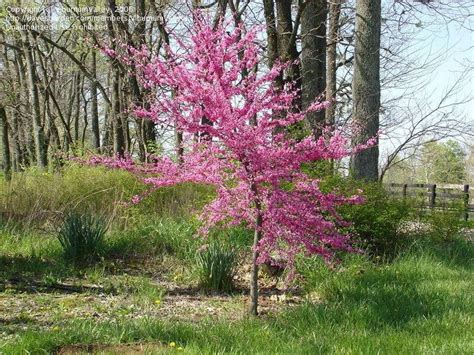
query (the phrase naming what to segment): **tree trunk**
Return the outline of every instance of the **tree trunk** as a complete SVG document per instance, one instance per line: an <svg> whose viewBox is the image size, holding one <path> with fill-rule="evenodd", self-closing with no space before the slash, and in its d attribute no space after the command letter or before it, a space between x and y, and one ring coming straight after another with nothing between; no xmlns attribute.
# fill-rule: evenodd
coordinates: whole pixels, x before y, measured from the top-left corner
<svg viewBox="0 0 474 355"><path fill-rule="evenodd" d="M278 47L279 57L283 62L292 61L292 63L287 71L285 80L290 81L294 81L299 90L301 87L301 76L299 64L295 62L298 58L298 52L296 46L296 41L293 35L294 27L293 29L292 10L291 12L292 4L292 0L280 0L276 1L277 17ZM294 103L296 109L301 107L301 99L297 98Z"/></svg>
<svg viewBox="0 0 474 355"><path fill-rule="evenodd" d="M40 104L39 100L35 67L32 48L30 42L28 32L22 30L22 37L24 45L24 49L26 57L28 77L28 86L33 118L33 132L35 148L36 161L39 168L42 169L46 168L47 164L47 156L45 142L45 138L41 118Z"/></svg>
<svg viewBox="0 0 474 355"><path fill-rule="evenodd" d="M356 7L355 40L355 55L354 72L352 85L353 99L353 119L358 128L358 133L354 140L354 144L360 144L377 135L379 128L380 86L380 56L381 10L381 0L358 0ZM351 164L352 175L356 178L372 181L378 181L378 166L379 150L377 146L364 150L352 157Z"/></svg>
<svg viewBox="0 0 474 355"><path fill-rule="evenodd" d="M22 165L23 165L22 158L19 135L19 124L18 119L17 108L10 109L8 114L11 119L12 124L11 127L11 133L13 152L12 157L12 167L14 171L19 171ZM7 46L4 46L4 51L3 53L5 66L8 73L12 79L11 86L12 92L17 98L21 98L21 82L15 70L17 64L16 58L19 53L14 52L15 60L15 65L13 69L10 65L10 61L8 57ZM20 83L20 85L17 84L17 79Z"/></svg>
<svg viewBox="0 0 474 355"><path fill-rule="evenodd" d="M120 112L120 87L119 83L120 79L120 74L118 68L112 68L112 108L111 112L113 121L114 145L114 153L120 157L124 157L125 147L125 143L123 127L122 120Z"/></svg>
<svg viewBox="0 0 474 355"><path fill-rule="evenodd" d="M327 7L326 0L310 0L306 4L303 10L301 22L302 50L301 60L302 64L302 101L303 109L305 109L319 97L324 98L324 94L326 87L326 27ZM312 131L313 135L317 138L321 135L325 119L325 113L323 111L309 113L306 118Z"/></svg>
<svg viewBox="0 0 474 355"><path fill-rule="evenodd" d="M103 140L102 144L101 153L111 154L109 153L113 150L113 125L112 121L113 121L111 110L112 110L112 105L106 105L105 110L104 116L103 135ZM109 66L107 73L106 83L106 87L110 88L112 79L112 66Z"/></svg>
<svg viewBox="0 0 474 355"><path fill-rule="evenodd" d="M256 206L256 226L254 234L253 248L252 257L252 264L250 284L250 298L249 313L254 316L258 316L258 297L259 293L258 284L258 275L259 267L257 261L259 254L257 250L258 244L261 239L262 235L261 226L262 228L262 215L260 202L257 198L255 202ZM255 190L254 186L251 190Z"/></svg>
<svg viewBox="0 0 474 355"><path fill-rule="evenodd" d="M13 147L14 159L14 170L19 172L22 168L24 163L23 160L23 155L20 142L20 127L17 113L15 109L11 110L12 124L12 138L13 142L12 143Z"/></svg>
<svg viewBox="0 0 474 355"><path fill-rule="evenodd" d="M112 87L112 99L110 117L112 122L114 143L114 153L120 157L124 157L125 147L125 141L123 125L123 121L121 117L121 107L120 102L121 98L120 91L120 70L118 62L114 59L111 63ZM116 46L115 41L118 40L118 35L114 28L114 24L111 19L107 19L107 23L108 33L110 40L114 41L112 48L114 51ZM119 14L117 11L115 0L108 0L108 6L110 13L119 18ZM122 22L116 20L115 24L124 26Z"/></svg>
<svg viewBox="0 0 474 355"><path fill-rule="evenodd" d="M334 126L335 122L335 116L336 106L337 76L336 77L337 66L336 62L337 58L337 44L339 40L339 21L341 9L341 4L343 0L330 0L329 8L327 40L326 59L327 67L326 76L326 100L332 100L331 105L325 110L325 121L327 125Z"/></svg>
<svg viewBox="0 0 474 355"><path fill-rule="evenodd" d="M98 95L97 84L94 80L90 82L91 88L91 129L92 133L91 138L91 145L94 150L99 151L100 149L100 134L99 125L98 102ZM91 73L96 80L97 78L97 62L96 53L93 49L92 53L91 66Z"/></svg>
<svg viewBox="0 0 474 355"><path fill-rule="evenodd" d="M265 19L266 23L267 45L267 56L268 64L269 68L272 68L274 63L278 57L278 34L276 28L275 13L274 4L274 0L263 0L264 12Z"/></svg>
<svg viewBox="0 0 474 355"><path fill-rule="evenodd" d="M85 94L84 86L85 82L85 77L82 83L82 88L81 88L83 107L82 105L83 117L83 124L81 140L81 147L84 151L85 146L86 134L88 126L88 102L87 98Z"/></svg>
<svg viewBox="0 0 474 355"><path fill-rule="evenodd" d="M81 106L81 100L80 96L81 90L81 76L79 72L78 71L75 77L75 90L74 111L74 145L77 149L78 146L79 138L80 127L79 126L79 122Z"/></svg>
<svg viewBox="0 0 474 355"><path fill-rule="evenodd" d="M33 155L30 154L30 143L33 139L32 133L30 129L30 121L24 119L23 115L19 115L18 126L14 128L17 133L17 139L19 144L21 160L25 168L34 160L34 140L33 143ZM19 105L20 110L28 114L31 112L29 102L29 91L25 73L26 71L22 55L23 55L24 51L22 52L15 52L15 72L18 83L18 89L20 93L19 97L21 101ZM22 43L15 38L15 43L19 48L23 47ZM14 125L15 121L13 121Z"/></svg>
<svg viewBox="0 0 474 355"><path fill-rule="evenodd" d="M7 181L11 179L11 165L10 150L8 132L8 126L5 107L0 106L0 135L2 146L3 170L5 177Z"/></svg>

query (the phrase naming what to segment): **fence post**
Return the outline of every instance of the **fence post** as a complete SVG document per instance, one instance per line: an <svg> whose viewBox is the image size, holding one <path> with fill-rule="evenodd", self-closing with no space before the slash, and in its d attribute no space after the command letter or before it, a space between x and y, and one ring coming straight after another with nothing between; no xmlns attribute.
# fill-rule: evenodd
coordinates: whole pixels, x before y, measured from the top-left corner
<svg viewBox="0 0 474 355"><path fill-rule="evenodd" d="M406 199L407 195L407 190L408 186L409 185L405 184L403 186L403 198Z"/></svg>
<svg viewBox="0 0 474 355"><path fill-rule="evenodd" d="M465 183L463 191L464 193L464 201L465 211L464 220L467 221L468 221L469 215L469 185Z"/></svg>
<svg viewBox="0 0 474 355"><path fill-rule="evenodd" d="M435 207L436 199L436 184L432 184L430 188L430 198L429 203L431 208L433 208Z"/></svg>

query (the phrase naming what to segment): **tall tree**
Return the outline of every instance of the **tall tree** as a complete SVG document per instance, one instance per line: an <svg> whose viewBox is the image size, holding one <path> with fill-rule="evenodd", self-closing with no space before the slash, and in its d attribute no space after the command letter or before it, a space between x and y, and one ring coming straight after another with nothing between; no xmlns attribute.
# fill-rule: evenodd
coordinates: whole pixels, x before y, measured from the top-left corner
<svg viewBox="0 0 474 355"><path fill-rule="evenodd" d="M302 49L301 55L302 71L302 105L305 110L316 98L324 96L326 86L326 32L327 0L309 0L304 3L302 11L301 25ZM313 134L316 138L320 136L324 124L325 116L324 111L318 111L309 113L307 119Z"/></svg>
<svg viewBox="0 0 474 355"><path fill-rule="evenodd" d="M33 54L33 49L31 44L29 31L25 30L21 32L26 59L27 71L29 98L32 110L33 120L33 133L35 146L36 160L37 164L40 169L44 169L47 165L47 149L41 116L40 104L38 90L38 80L37 78L35 60Z"/></svg>
<svg viewBox="0 0 474 355"><path fill-rule="evenodd" d="M4 107L0 105L0 141L2 145L3 170L6 179L10 181L11 175L11 163L10 150L9 141L8 124L6 115L6 111Z"/></svg>
<svg viewBox="0 0 474 355"><path fill-rule="evenodd" d="M263 5L264 13L266 24L267 46L266 54L268 66L271 68L275 62L278 57L278 33L276 28L275 9L275 5L273 0L263 0Z"/></svg>
<svg viewBox="0 0 474 355"><path fill-rule="evenodd" d="M121 97L120 93L121 75L119 64L114 58L111 62L112 79L111 77L112 85L112 94L111 115L113 122L114 149L114 153L119 156L123 156L126 149L123 122L121 115ZM118 33L114 27L114 23L120 24L123 30L123 23L120 21L112 21L107 18L107 25L109 36L112 42L113 49L115 50L117 46L115 42L118 37ZM111 13L116 19L120 18L120 14L117 9L115 0L108 0L108 7Z"/></svg>
<svg viewBox="0 0 474 355"><path fill-rule="evenodd" d="M450 140L446 142L429 142L424 144L421 151L421 157L418 180L422 181L425 183L463 183L467 180L466 164L465 159L466 155L459 143L453 140Z"/></svg>
<svg viewBox="0 0 474 355"><path fill-rule="evenodd" d="M329 0L327 38L326 57L326 100L333 100L333 103L325 110L325 120L327 125L334 125L335 121L335 99L337 88L337 78L336 74L337 68L337 45L339 41L339 21L340 17L342 0Z"/></svg>
<svg viewBox="0 0 474 355"><path fill-rule="evenodd" d="M380 88L380 45L381 23L381 0L357 0L356 7L355 38L355 54L354 71L352 84L353 104L353 120L358 127L358 133L354 140L354 144L359 144L377 135L379 128ZM351 160L351 169L354 177L371 181L378 181L378 166L379 150L377 145L353 156Z"/></svg>
<svg viewBox="0 0 474 355"><path fill-rule="evenodd" d="M279 59L285 62L290 61L292 62L287 71L286 76L286 80L296 82L296 86L299 90L301 87L301 82L300 65L296 62L299 57L296 45L296 34L298 30L301 13L302 8L300 6L296 20L293 24L292 13L292 0L276 0L277 20L276 27L278 34L278 51ZM301 107L301 103L299 97L295 100L294 104Z"/></svg>
<svg viewBox="0 0 474 355"><path fill-rule="evenodd" d="M96 150L100 150L100 133L99 124L98 101L98 93L96 81L91 81L90 85L91 95L91 119L92 141L91 139L92 147ZM92 50L91 57L91 73L95 79L97 77L97 59L96 52Z"/></svg>

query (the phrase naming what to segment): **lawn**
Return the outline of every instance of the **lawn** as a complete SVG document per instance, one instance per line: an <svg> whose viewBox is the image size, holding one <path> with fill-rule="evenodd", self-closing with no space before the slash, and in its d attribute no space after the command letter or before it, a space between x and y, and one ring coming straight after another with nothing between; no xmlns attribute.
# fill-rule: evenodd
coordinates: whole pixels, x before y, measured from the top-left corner
<svg viewBox="0 0 474 355"><path fill-rule="evenodd" d="M444 353L449 354L474 353L473 323L474 305L472 297L474 290L473 268L474 250L472 243L461 238L445 241L419 240L390 262L373 262L363 255L346 256L340 265L330 269L316 259L304 259L300 264L301 278L284 293L282 281L275 290L273 278L262 275L262 315L256 319L245 316L246 292L245 272L239 273L236 282L239 287L232 293L205 293L198 288L193 257L186 250L200 242L190 237L195 232L191 223L164 220L136 230L109 233L106 256L94 265L81 268L73 267L61 258L60 246L54 235L3 230L0 251L0 320L0 351L5 354L36 353L75 353L88 350L100 353L121 353L125 352L160 353L174 352L193 353L362 353L366 354L383 353ZM243 234L239 243L244 247L246 242Z"/></svg>

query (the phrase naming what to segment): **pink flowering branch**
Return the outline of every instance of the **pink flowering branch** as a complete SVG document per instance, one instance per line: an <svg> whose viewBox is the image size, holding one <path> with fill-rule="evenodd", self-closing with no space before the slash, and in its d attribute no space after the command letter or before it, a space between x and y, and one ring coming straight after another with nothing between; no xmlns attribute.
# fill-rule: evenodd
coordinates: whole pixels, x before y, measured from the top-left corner
<svg viewBox="0 0 474 355"><path fill-rule="evenodd" d="M204 232L215 226L228 226L244 224L255 230L251 292L253 314L257 313L257 283L258 263L284 263L290 271L294 271L295 259L300 253L320 255L330 261L337 250L352 251L350 236L341 231L347 224L337 212L338 205L362 203L360 196L345 197L334 193L322 193L319 188L319 181L310 178L301 170L304 164L320 160L341 159L377 143L375 139L353 148L341 130L328 132L318 139L308 137L300 141L294 141L285 133L289 127L304 120L308 113L325 109L329 102L314 102L307 110L295 112L292 105L298 93L290 83L281 88L275 87L275 80L288 63L275 63L271 70L264 72L254 70L263 60L263 54L257 41L259 28L232 27L228 21L221 21L216 29L204 16L196 16L195 26L189 42L175 38L176 48L168 45L165 58L149 52L147 48L126 48L127 56L122 57L115 52L104 51L127 65L133 55L134 70L139 74L141 86L155 90L155 96L147 109L138 108L133 112L140 117L171 124L189 135L204 134L208 138L199 142L189 141L182 163L166 157L158 157L150 164L137 164L129 157L122 159L94 158L91 162L133 172L154 189L185 182L210 184L216 187L217 196L204 210L201 216ZM140 196L133 199L139 203Z"/></svg>

